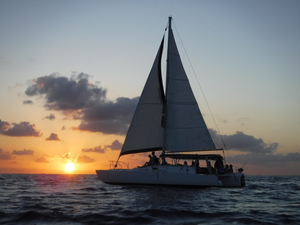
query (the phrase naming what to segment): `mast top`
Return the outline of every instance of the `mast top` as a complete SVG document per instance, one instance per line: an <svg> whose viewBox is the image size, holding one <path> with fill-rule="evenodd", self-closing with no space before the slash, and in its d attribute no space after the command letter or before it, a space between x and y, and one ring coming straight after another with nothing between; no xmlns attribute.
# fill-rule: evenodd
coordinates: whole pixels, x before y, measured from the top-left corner
<svg viewBox="0 0 300 225"><path fill-rule="evenodd" d="M172 16L169 16L169 29L171 30L172 29L171 24Z"/></svg>

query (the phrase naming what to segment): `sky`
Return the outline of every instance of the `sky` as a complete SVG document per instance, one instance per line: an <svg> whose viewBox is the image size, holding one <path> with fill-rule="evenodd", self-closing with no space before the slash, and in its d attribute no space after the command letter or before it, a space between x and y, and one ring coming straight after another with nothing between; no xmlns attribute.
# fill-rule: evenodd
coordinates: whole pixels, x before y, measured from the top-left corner
<svg viewBox="0 0 300 225"><path fill-rule="evenodd" d="M75 164L74 174L95 174L95 169L109 169L111 160L117 159L140 94L151 68L170 15L174 18L173 30L185 69L207 125L217 146L222 147L221 136L226 146L225 156L228 163L234 163L237 168L243 166L246 175L300 175L300 143L299 139L300 113L299 95L300 69L300 2L296 0L285 1L271 0L240 1L236 0L220 1L173 1L169 0L137 1L133 0L93 1L0 0L0 162L0 173L67 173L65 166L69 161ZM131 167L144 164L148 154L137 154L120 158Z"/></svg>

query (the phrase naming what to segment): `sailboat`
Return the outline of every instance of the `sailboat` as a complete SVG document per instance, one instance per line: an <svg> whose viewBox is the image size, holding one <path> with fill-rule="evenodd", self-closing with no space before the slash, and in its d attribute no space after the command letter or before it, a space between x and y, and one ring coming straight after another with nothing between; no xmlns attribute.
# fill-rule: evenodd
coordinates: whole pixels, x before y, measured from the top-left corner
<svg viewBox="0 0 300 225"><path fill-rule="evenodd" d="M223 163L224 159L220 154L197 154L200 152L217 150L203 118L183 66L175 41L171 24L173 18L169 16L168 31L167 58L165 90L162 81L161 63L163 51L165 35L163 37L157 54L143 90L129 128L117 162L108 170L96 170L97 175L104 183L111 184L152 185L162 185L192 187L243 187L245 184L245 178L242 169L236 172ZM150 154L150 161L141 166L132 169L120 167L118 161L121 156L129 154L141 153L143 152L152 152L152 157ZM155 156L156 150L162 152L159 159ZM185 163L180 163L183 159ZM211 166L213 162L215 166Z"/></svg>

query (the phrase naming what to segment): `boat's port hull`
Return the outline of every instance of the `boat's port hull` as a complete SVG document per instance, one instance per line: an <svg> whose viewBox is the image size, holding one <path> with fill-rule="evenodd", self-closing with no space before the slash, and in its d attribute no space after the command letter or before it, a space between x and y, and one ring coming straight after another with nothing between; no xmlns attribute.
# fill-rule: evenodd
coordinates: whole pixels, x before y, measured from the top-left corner
<svg viewBox="0 0 300 225"><path fill-rule="evenodd" d="M125 184L148 185L162 185L175 186L198 187L243 187L243 179L244 178L242 173L235 173L222 175L210 174L196 174L194 170L190 168L186 168L178 166L158 166L153 168L150 166L145 168L123 169L101 170L96 170L97 175L104 183L113 184Z"/></svg>

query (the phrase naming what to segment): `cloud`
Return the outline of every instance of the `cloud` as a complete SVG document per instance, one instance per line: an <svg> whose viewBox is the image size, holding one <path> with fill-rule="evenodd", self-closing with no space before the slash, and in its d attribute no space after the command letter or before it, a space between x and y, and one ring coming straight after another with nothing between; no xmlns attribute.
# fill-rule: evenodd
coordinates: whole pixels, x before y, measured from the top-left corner
<svg viewBox="0 0 300 225"><path fill-rule="evenodd" d="M32 150L28 150L25 149L21 150L13 150L12 155L33 155L34 153L34 151Z"/></svg>
<svg viewBox="0 0 300 225"><path fill-rule="evenodd" d="M53 133L52 132L48 138L46 138L46 141L60 141L60 140L57 134Z"/></svg>
<svg viewBox="0 0 300 225"><path fill-rule="evenodd" d="M70 159L70 153L66 153L66 154L59 156L63 159L68 160Z"/></svg>
<svg viewBox="0 0 300 225"><path fill-rule="evenodd" d="M126 134L139 98L138 97L130 99L131 98L127 98L121 97L123 98L117 98L115 102L110 101L98 103L89 108L83 109L83 113L82 122L77 128L78 130L87 131L97 132L101 132L105 134L118 134L122 135Z"/></svg>
<svg viewBox="0 0 300 225"><path fill-rule="evenodd" d="M105 149L100 146L97 146L97 147L86 149L82 149L82 152L92 152L101 153L105 153Z"/></svg>
<svg viewBox="0 0 300 225"><path fill-rule="evenodd" d="M255 138L254 136L245 134L241 131L237 131L235 134L229 135L222 135L222 137L225 143L228 150L232 150L245 152L254 153L258 153L262 154L273 153L275 152L279 145L279 143L275 142L267 144L260 138ZM222 143L221 138L221 136L214 130L210 129L210 133L212 136L213 140L218 143Z"/></svg>
<svg viewBox="0 0 300 225"><path fill-rule="evenodd" d="M29 100L24 100L23 102L24 106L26 104L33 104L33 101Z"/></svg>
<svg viewBox="0 0 300 225"><path fill-rule="evenodd" d="M79 156L76 160L77 163L90 163L94 162L94 159L91 158L87 156L83 155L84 156Z"/></svg>
<svg viewBox="0 0 300 225"><path fill-rule="evenodd" d="M33 81L28 87L24 93L28 96L42 96L46 102L44 106L46 109L51 110L61 111L67 116L74 119L81 119L81 124L77 127L73 128L73 130L96 132L100 132L104 134L115 134L124 135L127 131L130 122L137 104L139 98L126 98L124 97L118 98L114 101L110 101L106 97L107 90L99 86L99 83L91 84L88 80L90 76L83 73L81 73L70 78L60 76L58 73L40 77Z"/></svg>
<svg viewBox="0 0 300 225"><path fill-rule="evenodd" d="M92 106L94 107L91 107L84 109L84 115L83 119L87 121L100 120L116 120L123 121L127 123L130 123L135 109L138 102L139 97L131 98L133 99L122 97L118 98L117 98L115 102L110 101L104 102L96 102L99 103Z"/></svg>
<svg viewBox="0 0 300 225"><path fill-rule="evenodd" d="M231 155L230 151L226 158L235 165L234 161L235 162L239 162L239 164L243 164L252 165L252 170L257 171L254 173L263 174L270 170L275 174L285 174L285 173L283 168L287 169L288 166L294 163L299 165L300 159L300 152L295 152L289 153L285 155L283 154L276 154L279 144L276 142L266 144L263 139L259 138L255 138L254 136L245 134L238 130L235 134L229 135L221 135L224 141L228 150L243 152L244 154ZM219 136L216 131L210 129L210 132L215 143L222 143L220 134ZM261 168L264 168L264 171L261 171Z"/></svg>
<svg viewBox="0 0 300 225"><path fill-rule="evenodd" d="M40 77L33 81L34 83L32 84L26 89L25 94L28 96L33 96L37 95L45 97L46 101L45 108L52 110L76 110L88 107L91 104L102 101L106 98L106 89L99 87L88 82L89 75L82 73L78 74L76 79L73 77L69 79L68 78L59 76L59 74L53 74L45 76Z"/></svg>
<svg viewBox="0 0 300 225"><path fill-rule="evenodd" d="M233 161L246 162L247 160L247 163L255 165L265 165L265 166L273 164L284 163L300 162L300 153L296 152L292 153L289 153L285 155L281 154L254 154L256 153L241 154L233 156L231 157L235 160Z"/></svg>
<svg viewBox="0 0 300 225"><path fill-rule="evenodd" d="M112 150L120 150L122 148L122 144L117 140L116 140L110 145L106 145L103 149L101 146L93 147L95 148L82 149L82 152L92 152L101 153L105 153L106 149L110 148Z"/></svg>
<svg viewBox="0 0 300 225"><path fill-rule="evenodd" d="M112 150L120 150L122 148L122 144L117 140L114 141L114 143L113 141L111 145L107 145L106 148L110 148Z"/></svg>
<svg viewBox="0 0 300 225"><path fill-rule="evenodd" d="M50 113L50 115L46 116L45 119L54 120L56 118L54 114Z"/></svg>
<svg viewBox="0 0 300 225"><path fill-rule="evenodd" d="M50 163L49 159L48 161L49 156L47 155L45 155L41 157L36 159L35 162L40 163Z"/></svg>
<svg viewBox="0 0 300 225"><path fill-rule="evenodd" d="M71 129L76 130L85 131L96 132L100 132L104 134L115 134L122 135L126 134L126 133L128 129L128 124L121 121L108 120L108 121L102 120L104 121L98 120L100 121L85 121L81 123L78 127L74 127Z"/></svg>
<svg viewBox="0 0 300 225"><path fill-rule="evenodd" d="M9 152L5 151L1 148L0 149L0 160L10 160L16 158L12 156Z"/></svg>
<svg viewBox="0 0 300 225"><path fill-rule="evenodd" d="M0 120L0 134L8 136L18 137L25 136L29 136L38 137L42 135L40 132L35 129L35 125L28 122L20 122L19 124L13 123L12 122L12 127L10 123L3 121Z"/></svg>

